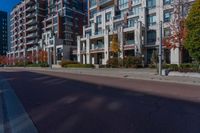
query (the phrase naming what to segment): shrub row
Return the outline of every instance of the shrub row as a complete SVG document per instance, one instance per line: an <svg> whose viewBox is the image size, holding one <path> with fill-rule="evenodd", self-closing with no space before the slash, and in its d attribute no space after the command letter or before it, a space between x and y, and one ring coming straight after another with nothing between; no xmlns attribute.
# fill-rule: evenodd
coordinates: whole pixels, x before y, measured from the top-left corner
<svg viewBox="0 0 200 133"><path fill-rule="evenodd" d="M77 62L69 60L62 60L60 64L62 67L75 68L93 68L94 66L95 65L89 64L81 64Z"/></svg>
<svg viewBox="0 0 200 133"><path fill-rule="evenodd" d="M64 67L73 68L94 68L94 65L90 64L69 64Z"/></svg>
<svg viewBox="0 0 200 133"><path fill-rule="evenodd" d="M126 57L123 59L115 57L108 60L107 62L107 66L109 67L116 68L120 67L131 68L138 68L142 67L142 58L140 57L129 56L127 57Z"/></svg>
<svg viewBox="0 0 200 133"><path fill-rule="evenodd" d="M197 64L183 63L185 64L176 65L178 64L167 64L163 65L163 68L168 69L172 71L187 72L200 72L200 67L199 69L200 66Z"/></svg>
<svg viewBox="0 0 200 133"><path fill-rule="evenodd" d="M30 64L32 63L25 63L24 65L24 62L18 62L14 65L7 65L10 67L49 67L48 63L41 63L35 64L37 63Z"/></svg>
<svg viewBox="0 0 200 133"><path fill-rule="evenodd" d="M62 60L60 64L62 67L66 67L70 64L77 64L79 63L74 61L68 60Z"/></svg>

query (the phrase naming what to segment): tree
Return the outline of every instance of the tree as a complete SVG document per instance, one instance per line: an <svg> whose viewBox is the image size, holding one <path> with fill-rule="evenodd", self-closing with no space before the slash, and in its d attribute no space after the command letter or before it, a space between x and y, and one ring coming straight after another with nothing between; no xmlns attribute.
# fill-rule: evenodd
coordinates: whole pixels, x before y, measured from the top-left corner
<svg viewBox="0 0 200 133"><path fill-rule="evenodd" d="M118 53L120 50L117 36L115 35L113 35L111 46L111 50L113 53L113 55L118 55Z"/></svg>
<svg viewBox="0 0 200 133"><path fill-rule="evenodd" d="M46 63L47 61L47 52L43 50L40 50L38 54L38 59L40 63Z"/></svg>
<svg viewBox="0 0 200 133"><path fill-rule="evenodd" d="M156 66L158 62L158 56L156 52L156 50L153 50L151 58L151 63Z"/></svg>
<svg viewBox="0 0 200 133"><path fill-rule="evenodd" d="M184 44L185 48L189 51L190 56L194 58L199 64L200 62L200 24L199 26L200 22L200 0L196 0L194 4L193 4L191 9L190 10L190 11L186 20L186 25L188 32L187 37L186 35L185 46Z"/></svg>
<svg viewBox="0 0 200 133"><path fill-rule="evenodd" d="M173 3L173 11L171 13L172 18L171 19L169 23L168 23L170 31L170 35L164 38L163 41L163 45L168 49L172 50L179 49L179 63L183 62L182 61L182 53L181 51L183 50L184 42L185 39L187 34L187 30L185 24L185 15L187 11L189 6L187 0L175 0Z"/></svg>

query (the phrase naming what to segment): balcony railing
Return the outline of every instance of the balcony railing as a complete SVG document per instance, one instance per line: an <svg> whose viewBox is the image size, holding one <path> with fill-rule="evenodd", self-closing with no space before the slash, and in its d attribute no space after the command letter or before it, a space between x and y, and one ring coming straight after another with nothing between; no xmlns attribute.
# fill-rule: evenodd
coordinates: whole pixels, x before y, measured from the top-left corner
<svg viewBox="0 0 200 133"><path fill-rule="evenodd" d="M32 19L28 21L27 20L26 24L32 24L36 23L36 20L34 19Z"/></svg>
<svg viewBox="0 0 200 133"><path fill-rule="evenodd" d="M114 15L114 20L121 19L123 17L120 15L116 15L115 17Z"/></svg>
<svg viewBox="0 0 200 133"><path fill-rule="evenodd" d="M99 3L99 5L102 5L112 1L114 0L100 0Z"/></svg>
<svg viewBox="0 0 200 133"><path fill-rule="evenodd" d="M135 44L135 40L127 40L125 44L126 45L134 45Z"/></svg>
<svg viewBox="0 0 200 133"><path fill-rule="evenodd" d="M26 31L30 31L38 29L37 28L37 26L32 26L28 28L27 27Z"/></svg>
<svg viewBox="0 0 200 133"><path fill-rule="evenodd" d="M32 34L28 34L26 38L28 38L32 37L32 38L37 36L37 33L30 33Z"/></svg>
<svg viewBox="0 0 200 133"><path fill-rule="evenodd" d="M36 15L33 13L29 13L25 16L28 18L34 17Z"/></svg>
<svg viewBox="0 0 200 133"><path fill-rule="evenodd" d="M99 44L94 44L91 46L91 50L103 49L104 48L104 44L102 43L97 43Z"/></svg>
<svg viewBox="0 0 200 133"><path fill-rule="evenodd" d="M31 12L35 10L35 7L33 6L31 6L26 9L27 12Z"/></svg>
<svg viewBox="0 0 200 133"><path fill-rule="evenodd" d="M36 42L33 40L29 41L28 40L26 44L29 45L34 44Z"/></svg>

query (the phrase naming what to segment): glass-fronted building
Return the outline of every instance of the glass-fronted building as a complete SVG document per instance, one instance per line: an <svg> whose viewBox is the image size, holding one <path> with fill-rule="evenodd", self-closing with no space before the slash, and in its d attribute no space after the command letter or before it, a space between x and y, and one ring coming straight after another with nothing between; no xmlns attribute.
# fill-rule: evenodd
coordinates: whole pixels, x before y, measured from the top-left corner
<svg viewBox="0 0 200 133"><path fill-rule="evenodd" d="M0 55L6 55L6 54L8 47L8 34L7 19L7 12L1 11L0 12Z"/></svg>

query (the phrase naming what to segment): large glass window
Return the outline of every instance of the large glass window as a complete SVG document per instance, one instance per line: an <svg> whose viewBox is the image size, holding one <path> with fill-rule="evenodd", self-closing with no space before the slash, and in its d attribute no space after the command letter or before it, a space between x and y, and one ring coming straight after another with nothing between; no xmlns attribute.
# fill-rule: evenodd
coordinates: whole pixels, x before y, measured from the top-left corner
<svg viewBox="0 0 200 133"><path fill-rule="evenodd" d="M166 5L167 4L171 4L172 0L163 0L163 4Z"/></svg>
<svg viewBox="0 0 200 133"><path fill-rule="evenodd" d="M165 28L164 31L164 37L166 37L170 36L171 32L170 28Z"/></svg>
<svg viewBox="0 0 200 133"><path fill-rule="evenodd" d="M151 14L153 15L149 15L148 18L148 25L150 26L151 25L155 25L156 23L156 14Z"/></svg>
<svg viewBox="0 0 200 133"><path fill-rule="evenodd" d="M90 18L93 18L95 13L97 13L97 10L95 9L93 10L91 10L90 14Z"/></svg>
<svg viewBox="0 0 200 133"><path fill-rule="evenodd" d="M139 0L132 0L133 2L133 4L137 4L141 1Z"/></svg>
<svg viewBox="0 0 200 133"><path fill-rule="evenodd" d="M90 3L90 7L95 6L97 4L96 1L97 0L91 0L89 1Z"/></svg>
<svg viewBox="0 0 200 133"><path fill-rule="evenodd" d="M102 22L102 16L100 15L98 16L97 16L96 20L97 24L101 24Z"/></svg>
<svg viewBox="0 0 200 133"><path fill-rule="evenodd" d="M140 7L139 6L135 6L137 7L134 7L132 11L134 15L138 15L140 11Z"/></svg>
<svg viewBox="0 0 200 133"><path fill-rule="evenodd" d="M171 18L171 11L164 11L163 20L165 22L169 22Z"/></svg>
<svg viewBox="0 0 200 133"><path fill-rule="evenodd" d="M106 18L106 22L110 21L111 17L111 12L107 13L106 12L105 18L106 16L105 20Z"/></svg>
<svg viewBox="0 0 200 133"><path fill-rule="evenodd" d="M147 7L150 8L155 8L156 6L156 0L147 0Z"/></svg>
<svg viewBox="0 0 200 133"><path fill-rule="evenodd" d="M124 8L128 7L129 0L119 0L119 8Z"/></svg>
<svg viewBox="0 0 200 133"><path fill-rule="evenodd" d="M128 20L128 27L133 27L135 24L136 22L137 24L138 18L137 19L133 18L132 18Z"/></svg>
<svg viewBox="0 0 200 133"><path fill-rule="evenodd" d="M151 30L147 32L147 41L148 43L152 43L156 42L156 31L155 30Z"/></svg>

